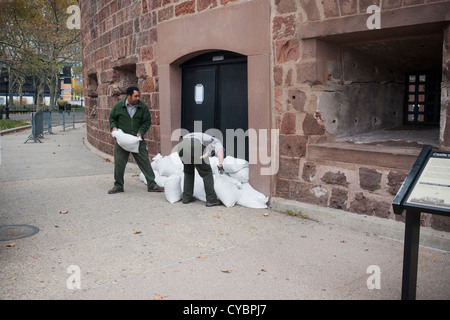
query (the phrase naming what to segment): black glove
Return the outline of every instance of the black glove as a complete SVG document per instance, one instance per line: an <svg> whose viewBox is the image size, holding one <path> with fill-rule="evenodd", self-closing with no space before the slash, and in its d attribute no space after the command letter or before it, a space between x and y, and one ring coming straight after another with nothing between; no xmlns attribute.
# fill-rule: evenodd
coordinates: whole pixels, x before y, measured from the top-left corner
<svg viewBox="0 0 450 320"><path fill-rule="evenodd" d="M220 166L218 166L219 175L220 173L222 175L224 173L224 169L222 165L222 167Z"/></svg>

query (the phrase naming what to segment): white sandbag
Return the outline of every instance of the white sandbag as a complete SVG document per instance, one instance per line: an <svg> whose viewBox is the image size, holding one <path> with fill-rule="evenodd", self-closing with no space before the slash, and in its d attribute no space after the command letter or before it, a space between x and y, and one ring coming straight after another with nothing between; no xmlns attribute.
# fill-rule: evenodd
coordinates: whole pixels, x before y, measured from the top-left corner
<svg viewBox="0 0 450 320"><path fill-rule="evenodd" d="M194 197L199 200L206 202L206 192L204 187L204 183L202 178L199 174L197 170L195 170L194 183L194 188L193 197Z"/></svg>
<svg viewBox="0 0 450 320"><path fill-rule="evenodd" d="M161 159L159 159L156 166L156 170L158 171L160 175L169 177L177 171L176 169L177 169L175 165L170 156L166 156Z"/></svg>
<svg viewBox="0 0 450 320"><path fill-rule="evenodd" d="M148 184L147 183L146 179L143 173L141 171L140 176L140 181L144 183L144 184Z"/></svg>
<svg viewBox="0 0 450 320"><path fill-rule="evenodd" d="M242 192L238 187L228 180L223 178L219 176L216 180L214 184L214 188L217 196L222 202L226 207L230 207L234 206L241 196Z"/></svg>
<svg viewBox="0 0 450 320"><path fill-rule="evenodd" d="M157 168L157 164L159 160L163 158L161 154L159 153L154 157L152 159L151 165L153 170L155 171Z"/></svg>
<svg viewBox="0 0 450 320"><path fill-rule="evenodd" d="M169 156L171 159L177 170L183 170L184 165L180 157L179 156L178 152L174 152L169 155Z"/></svg>
<svg viewBox="0 0 450 320"><path fill-rule="evenodd" d="M214 178L215 180L219 178L225 179L226 180L237 186L239 188L241 187L242 183L242 182L237 179L236 179L232 177L226 173L225 173L221 175L218 172L218 174L214 176Z"/></svg>
<svg viewBox="0 0 450 320"><path fill-rule="evenodd" d="M157 172L159 171L154 171L155 179L156 184L159 186L164 187L165 183L165 180L169 179L167 178L169 177L162 176ZM140 181L144 183L145 184L147 184L147 181L143 173L141 171L140 176Z"/></svg>
<svg viewBox="0 0 450 320"><path fill-rule="evenodd" d="M245 207L254 208L267 208L268 197L256 190L248 183L244 183L241 187L242 195L238 201L237 200L237 204Z"/></svg>
<svg viewBox="0 0 450 320"><path fill-rule="evenodd" d="M231 156L226 156L224 159L223 163L223 167L226 173L234 173L244 168L249 166L249 165L248 161L239 158L235 158Z"/></svg>
<svg viewBox="0 0 450 320"><path fill-rule="evenodd" d="M164 186L164 191L167 202L174 203L181 200L182 196L182 189L180 183L181 178L178 174L174 174L172 175L166 179Z"/></svg>
<svg viewBox="0 0 450 320"><path fill-rule="evenodd" d="M139 143L143 140L139 137L124 133L121 129L119 129L112 132L112 136L116 138L117 143L125 150L134 153L138 153L139 151Z"/></svg>
<svg viewBox="0 0 450 320"><path fill-rule="evenodd" d="M231 177L241 182L242 183L247 183L249 180L249 167L244 167L235 172L230 172L224 171Z"/></svg>
<svg viewBox="0 0 450 320"><path fill-rule="evenodd" d="M154 171L155 179L156 184L161 187L165 187L165 181L170 177L160 175L158 171Z"/></svg>
<svg viewBox="0 0 450 320"><path fill-rule="evenodd" d="M151 160L156 162L158 160L163 158L163 157L159 152L155 157L151 158L153 159Z"/></svg>

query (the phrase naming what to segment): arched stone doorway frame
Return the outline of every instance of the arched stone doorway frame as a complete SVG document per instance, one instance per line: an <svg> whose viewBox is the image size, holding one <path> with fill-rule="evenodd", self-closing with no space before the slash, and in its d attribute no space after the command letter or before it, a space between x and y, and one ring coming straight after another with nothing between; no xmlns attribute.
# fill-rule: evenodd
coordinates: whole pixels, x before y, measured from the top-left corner
<svg viewBox="0 0 450 320"><path fill-rule="evenodd" d="M222 50L233 51L247 56L248 70L248 104L249 130L259 133L261 129L266 130L268 141L266 145L256 144L249 145L250 153L267 156L271 156L270 141L271 117L271 89L270 26L270 6L269 1L254 0L246 3L228 6L160 23L157 28L157 44L158 60L161 151L165 155L169 154L177 142L171 140L172 132L181 127L181 79L182 73L180 65L184 62L194 57L207 52ZM271 195L271 175L261 175L261 169L270 166L259 162L250 164L250 183L258 190L267 195Z"/></svg>

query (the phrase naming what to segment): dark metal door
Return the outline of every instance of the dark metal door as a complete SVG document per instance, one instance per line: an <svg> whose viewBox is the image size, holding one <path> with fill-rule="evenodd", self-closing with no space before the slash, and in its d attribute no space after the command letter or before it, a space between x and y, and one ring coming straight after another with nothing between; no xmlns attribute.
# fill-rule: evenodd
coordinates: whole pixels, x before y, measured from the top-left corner
<svg viewBox="0 0 450 320"><path fill-rule="evenodd" d="M194 132L194 121L202 121L202 132L215 127L216 90L216 68L213 66L203 66L201 67L183 69L182 84L182 128L186 129L190 132Z"/></svg>
<svg viewBox="0 0 450 320"><path fill-rule="evenodd" d="M194 131L194 121L202 121L202 132L213 128L221 131L226 154L248 160L248 108L247 63L247 57L228 52L216 52L203 55L193 59L182 65L183 70L182 83L182 127L190 132Z"/></svg>

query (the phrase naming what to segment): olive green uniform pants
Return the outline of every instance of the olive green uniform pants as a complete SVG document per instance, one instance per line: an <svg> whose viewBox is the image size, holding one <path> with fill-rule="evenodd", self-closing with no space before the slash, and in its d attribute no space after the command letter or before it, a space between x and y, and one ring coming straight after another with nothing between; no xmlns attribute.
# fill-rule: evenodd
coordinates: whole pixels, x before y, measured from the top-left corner
<svg viewBox="0 0 450 320"><path fill-rule="evenodd" d="M143 139L139 144L139 153L132 153L133 156L139 168L144 175L146 179L147 183L147 188L149 189L157 186L155 179L155 175L151 166L146 143ZM114 150L114 180L115 178L114 187L123 190L124 182L124 174L126 165L128 162L130 152L125 150L121 147L115 141Z"/></svg>
<svg viewBox="0 0 450 320"><path fill-rule="evenodd" d="M192 139L185 139L180 142L178 152L179 150L179 155L184 165L184 185L182 197L182 201L191 201L194 190L195 168L203 179L207 202L213 202L217 201L217 196L214 189L214 182L212 170L207 156L203 159L199 158L203 155L204 147L199 140Z"/></svg>

